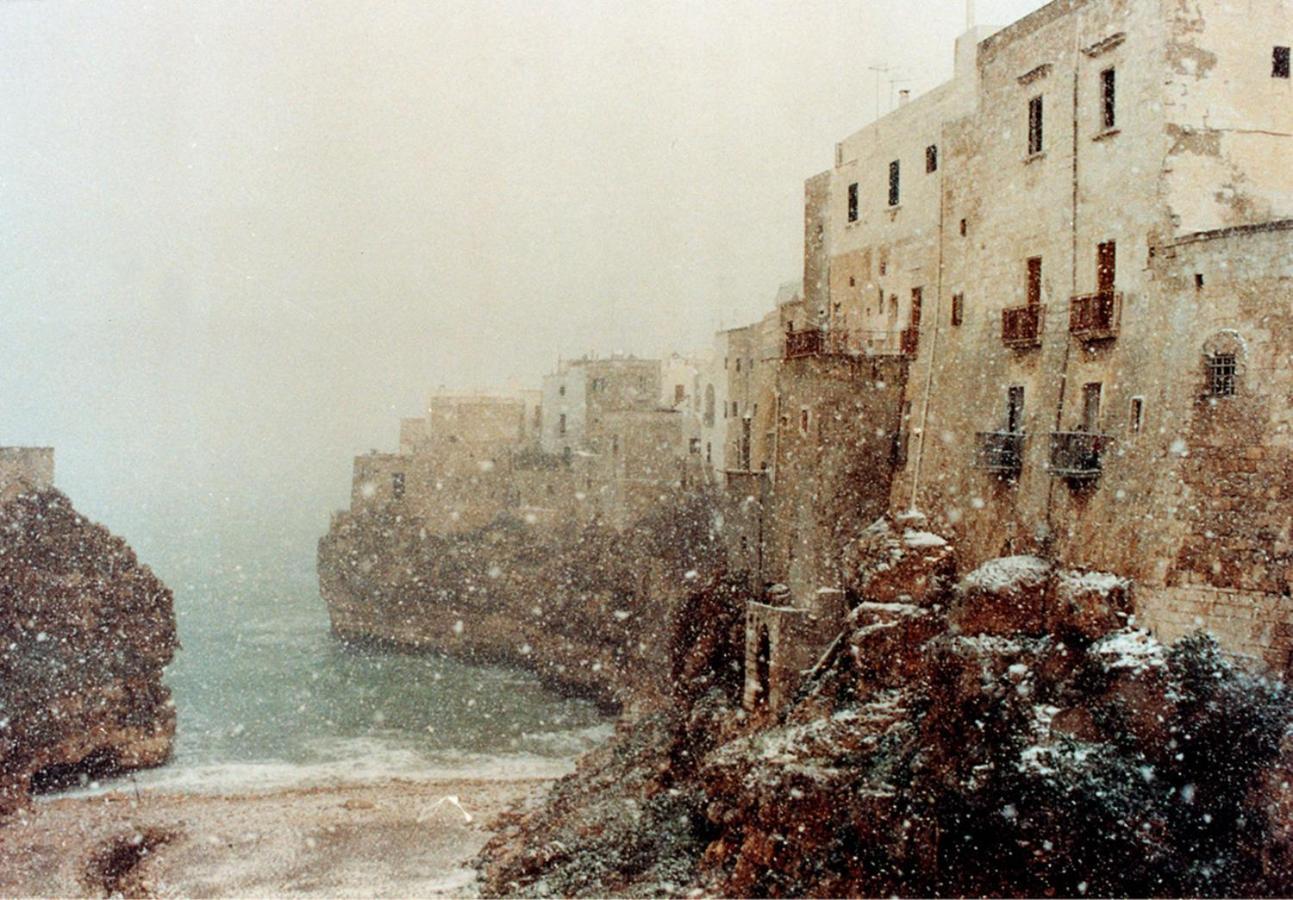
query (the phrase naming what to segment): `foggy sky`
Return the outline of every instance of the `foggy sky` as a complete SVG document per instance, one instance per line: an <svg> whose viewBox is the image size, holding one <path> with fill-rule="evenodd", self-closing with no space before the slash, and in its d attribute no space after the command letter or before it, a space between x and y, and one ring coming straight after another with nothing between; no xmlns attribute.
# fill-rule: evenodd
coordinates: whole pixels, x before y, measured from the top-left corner
<svg viewBox="0 0 1293 900"><path fill-rule="evenodd" d="M803 179L830 166L835 142L874 118L877 64L895 66L901 84L880 83L880 112L900 87L918 94L951 76L952 42L965 24L964 0L870 0L866 2L519 2L86 3L0 1L0 444L55 445L59 484L85 512L128 538L160 571L258 545L309 559L331 508L345 506L353 454L395 445L398 416L418 414L432 387L479 388L537 379L560 355L627 350L645 354L707 346L714 328L751 319L767 309L779 283L801 276ZM1041 0L978 0L978 22L1004 25L1042 4Z"/></svg>

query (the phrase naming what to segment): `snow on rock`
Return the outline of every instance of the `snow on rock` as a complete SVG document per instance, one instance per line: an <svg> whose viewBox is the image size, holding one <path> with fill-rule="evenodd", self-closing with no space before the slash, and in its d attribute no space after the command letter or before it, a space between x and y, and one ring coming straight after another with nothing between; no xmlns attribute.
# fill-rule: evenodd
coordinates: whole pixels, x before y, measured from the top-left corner
<svg viewBox="0 0 1293 900"><path fill-rule="evenodd" d="M1166 663L1163 646L1144 629L1125 628L1107 635L1094 643L1087 651L1100 661L1107 671L1127 670L1137 672L1149 669L1162 669Z"/></svg>
<svg viewBox="0 0 1293 900"><path fill-rule="evenodd" d="M947 546L948 542L940 536L931 532L908 529L903 532L903 542L906 547L916 549Z"/></svg>
<svg viewBox="0 0 1293 900"><path fill-rule="evenodd" d="M1051 564L1045 560L1031 555L1019 555L989 560L964 578L961 584L962 590L974 590L986 592L1001 592L1031 588L1041 585L1051 574Z"/></svg>

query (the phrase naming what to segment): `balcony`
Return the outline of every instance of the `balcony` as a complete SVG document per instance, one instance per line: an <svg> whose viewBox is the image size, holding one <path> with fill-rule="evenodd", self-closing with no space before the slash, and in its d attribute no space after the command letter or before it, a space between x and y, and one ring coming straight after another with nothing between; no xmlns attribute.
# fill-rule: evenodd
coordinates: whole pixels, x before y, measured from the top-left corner
<svg viewBox="0 0 1293 900"><path fill-rule="evenodd" d="M1098 341L1114 339L1118 336L1123 296L1121 292L1103 291L1092 294L1071 297L1069 330L1071 334L1085 341Z"/></svg>
<svg viewBox="0 0 1293 900"><path fill-rule="evenodd" d="M786 334L785 349L784 355L786 359L791 359L821 355L824 343L823 338L823 332L819 329L809 329L800 331L791 331Z"/></svg>
<svg viewBox="0 0 1293 900"><path fill-rule="evenodd" d="M1052 475L1076 481L1097 479L1102 471L1102 459L1113 439L1109 435L1079 431L1075 432L1055 432L1050 435L1050 468Z"/></svg>
<svg viewBox="0 0 1293 900"><path fill-rule="evenodd" d="M1002 340L1005 345L1014 349L1025 349L1040 346L1043 327L1045 307L1041 305L1029 305L1025 306L1002 309Z"/></svg>
<svg viewBox="0 0 1293 900"><path fill-rule="evenodd" d="M1022 467L1025 434L1021 432L999 432L981 432L976 435L977 455L976 464L978 468L1003 476L1010 477L1018 475Z"/></svg>
<svg viewBox="0 0 1293 900"><path fill-rule="evenodd" d="M917 354L919 343L919 331L918 327L912 326L902 330L900 334L900 346L902 355L913 357Z"/></svg>

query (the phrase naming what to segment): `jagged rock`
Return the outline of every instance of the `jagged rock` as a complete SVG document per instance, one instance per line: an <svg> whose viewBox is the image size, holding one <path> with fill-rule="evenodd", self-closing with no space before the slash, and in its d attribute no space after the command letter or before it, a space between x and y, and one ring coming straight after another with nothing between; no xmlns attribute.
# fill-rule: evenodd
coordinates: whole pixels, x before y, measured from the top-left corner
<svg viewBox="0 0 1293 900"><path fill-rule="evenodd" d="M177 645L171 592L135 556L125 542L77 514L66 497L54 489L20 495L0 507L0 813L24 801L32 787L56 787L82 776L157 765L168 759L175 730L175 711L161 676Z"/></svg>
<svg viewBox="0 0 1293 900"><path fill-rule="evenodd" d="M1010 635L1017 634L1040 635L1046 633L1047 602L1052 572L1051 563L1034 556L1014 556L990 560L963 578L958 587L950 618L953 626L966 634Z"/></svg>
<svg viewBox="0 0 1293 900"><path fill-rule="evenodd" d="M903 603L921 606L930 606L945 603L948 591L955 582L956 562L953 546L939 536L910 526L921 522L896 523L891 517L883 517L871 525L844 552L845 589L855 596L876 603Z"/></svg>

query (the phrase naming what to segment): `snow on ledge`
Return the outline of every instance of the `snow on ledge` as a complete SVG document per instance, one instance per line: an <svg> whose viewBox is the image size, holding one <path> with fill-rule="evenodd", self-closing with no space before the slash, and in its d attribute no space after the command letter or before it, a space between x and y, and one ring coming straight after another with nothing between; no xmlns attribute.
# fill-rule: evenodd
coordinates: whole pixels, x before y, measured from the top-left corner
<svg viewBox="0 0 1293 900"><path fill-rule="evenodd" d="M940 536L931 532L907 529L903 533L903 543L907 548L916 549L934 548L947 546L947 541Z"/></svg>
<svg viewBox="0 0 1293 900"><path fill-rule="evenodd" d="M1107 670L1120 670L1141 671L1151 668L1162 668L1166 664L1162 645L1145 630L1133 628L1125 628L1109 634L1092 644L1088 652L1100 659Z"/></svg>

